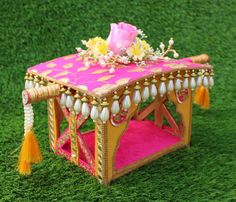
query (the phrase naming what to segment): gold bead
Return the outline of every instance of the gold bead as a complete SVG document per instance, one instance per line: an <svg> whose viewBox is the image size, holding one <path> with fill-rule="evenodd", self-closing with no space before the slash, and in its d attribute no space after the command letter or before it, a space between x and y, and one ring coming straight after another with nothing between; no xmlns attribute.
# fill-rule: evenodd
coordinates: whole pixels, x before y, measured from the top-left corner
<svg viewBox="0 0 236 202"><path fill-rule="evenodd" d="M204 72L204 76L209 76L209 74L207 70Z"/></svg>
<svg viewBox="0 0 236 202"><path fill-rule="evenodd" d="M26 80L30 79L29 78L29 73L26 73L25 77L23 78Z"/></svg>
<svg viewBox="0 0 236 202"><path fill-rule="evenodd" d="M106 98L104 98L101 104L102 107L106 107L109 106L109 103L108 103Z"/></svg>
<svg viewBox="0 0 236 202"><path fill-rule="evenodd" d="M76 94L74 96L75 99L79 99L80 98L79 91L76 91Z"/></svg>
<svg viewBox="0 0 236 202"><path fill-rule="evenodd" d="M173 80L174 78L173 74L172 73L171 71L170 74L168 78L169 80Z"/></svg>
<svg viewBox="0 0 236 202"><path fill-rule="evenodd" d="M137 83L136 81L136 84L134 88L136 90L140 90L141 88L138 81Z"/></svg>
<svg viewBox="0 0 236 202"><path fill-rule="evenodd" d="M181 78L182 77L179 70L177 72L176 78Z"/></svg>
<svg viewBox="0 0 236 202"><path fill-rule="evenodd" d="M193 68L191 75L192 77L196 77L196 74L194 69Z"/></svg>
<svg viewBox="0 0 236 202"><path fill-rule="evenodd" d="M39 77L40 76L35 76L34 81L35 83L39 83L40 82Z"/></svg>
<svg viewBox="0 0 236 202"><path fill-rule="evenodd" d="M68 88L65 93L67 95L71 95L72 94L70 90L70 88Z"/></svg>
<svg viewBox="0 0 236 202"><path fill-rule="evenodd" d="M186 70L184 76L184 78L188 78L189 77L188 70Z"/></svg>
<svg viewBox="0 0 236 202"><path fill-rule="evenodd" d="M88 98L86 96L88 95L84 94L82 99L80 100L83 102L88 102Z"/></svg>
<svg viewBox="0 0 236 202"><path fill-rule="evenodd" d="M90 103L95 106L99 104L98 103L96 100L96 97L93 97L93 101Z"/></svg>
<svg viewBox="0 0 236 202"><path fill-rule="evenodd" d="M197 74L198 76L202 76L202 70L199 70Z"/></svg>
<svg viewBox="0 0 236 202"><path fill-rule="evenodd" d="M157 83L156 77L154 75L153 78L151 81L151 83L155 84L156 83Z"/></svg>
<svg viewBox="0 0 236 202"><path fill-rule="evenodd" d="M130 90L129 92L128 87L129 86L125 87L125 90L123 94L126 95L130 94Z"/></svg>
<svg viewBox="0 0 236 202"><path fill-rule="evenodd" d="M64 93L66 90L62 85L60 91L62 93ZM41 82L40 81L40 83L41 83Z"/></svg>
<svg viewBox="0 0 236 202"><path fill-rule="evenodd" d="M115 90L113 97L112 96L113 100L118 100L119 98L119 96L118 96L116 91Z"/></svg>
<svg viewBox="0 0 236 202"><path fill-rule="evenodd" d="M33 81L34 79L32 74L30 74L28 78L28 80L29 80Z"/></svg>
<svg viewBox="0 0 236 202"><path fill-rule="evenodd" d="M164 82L165 81L166 81L165 75L163 73L160 79L160 80Z"/></svg>
<svg viewBox="0 0 236 202"><path fill-rule="evenodd" d="M148 80L149 79L145 79L144 84L142 85L147 86L151 83L149 83Z"/></svg>
<svg viewBox="0 0 236 202"><path fill-rule="evenodd" d="M214 71L213 68L210 72L210 76L214 76Z"/></svg>

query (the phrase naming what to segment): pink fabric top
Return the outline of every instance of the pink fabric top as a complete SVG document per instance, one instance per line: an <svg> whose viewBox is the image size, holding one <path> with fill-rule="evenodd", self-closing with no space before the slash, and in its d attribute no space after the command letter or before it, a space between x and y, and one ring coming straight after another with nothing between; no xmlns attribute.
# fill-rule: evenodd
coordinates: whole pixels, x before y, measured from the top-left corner
<svg viewBox="0 0 236 202"><path fill-rule="evenodd" d="M143 78L151 77L152 75L171 72L182 69L209 69L213 67L206 64L198 64L192 63L191 59L186 58L178 60L171 59L163 61L164 60L149 62L144 66L136 66L136 64L122 65L116 67L114 73L109 73L109 67L102 67L98 65L92 65L89 67L85 67L82 60L78 54L72 54L70 55L54 59L53 60L36 65L28 69L28 72L33 74L38 75L47 79L64 85L73 88L89 95L101 97L107 95L111 93L118 88L125 86Z"/></svg>

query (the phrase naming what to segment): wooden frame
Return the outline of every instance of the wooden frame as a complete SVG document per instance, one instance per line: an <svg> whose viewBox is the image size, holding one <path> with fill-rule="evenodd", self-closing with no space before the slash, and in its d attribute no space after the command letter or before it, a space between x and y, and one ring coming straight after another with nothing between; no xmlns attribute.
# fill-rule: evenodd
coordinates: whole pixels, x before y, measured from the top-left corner
<svg viewBox="0 0 236 202"><path fill-rule="evenodd" d="M188 94L183 102L179 102L175 91L172 92L163 97L157 96L145 109L141 110L139 106L132 103L131 107L128 112L126 121L115 127L109 120L104 124L99 120L95 122L95 134L94 157L86 143L83 139L83 135L78 131L81 126L86 120L80 115L76 115L74 111L68 111L60 107L58 98L50 98L48 101L49 139L51 149L56 153L64 156L70 161L83 168L98 179L101 184L109 185L111 181L117 178L166 154L179 148L189 145L191 134L192 98L192 91L188 88ZM120 140L126 129L131 119L144 120L151 112L154 112L154 122L157 127L162 128L163 126L163 119L166 118L166 119L173 130L175 135L179 136L182 138L181 142L145 158L133 163L133 164L119 170L114 170L114 159ZM166 100L171 101L176 107L176 111L181 115L181 126L179 126L165 105ZM71 156L60 151L61 146L70 138L71 146ZM60 125L63 119L64 117L68 122L69 130L60 136ZM80 150L82 150L85 155L88 165L80 161ZM112 102L112 97L108 97L108 102ZM122 91L118 92L121 96Z"/></svg>

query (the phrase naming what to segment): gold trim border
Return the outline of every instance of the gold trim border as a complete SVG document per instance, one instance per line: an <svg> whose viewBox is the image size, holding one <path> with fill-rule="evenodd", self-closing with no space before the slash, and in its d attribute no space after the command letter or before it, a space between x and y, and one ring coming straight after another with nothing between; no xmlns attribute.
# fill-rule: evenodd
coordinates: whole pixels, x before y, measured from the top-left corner
<svg viewBox="0 0 236 202"><path fill-rule="evenodd" d="M46 75L41 74L28 69L26 72L35 76L40 76L40 77L52 82L57 83L61 85L69 87L75 90L77 90L81 92L81 93L85 93L92 97L103 98L108 96L114 92L114 91L118 91L126 86L132 85L136 83L136 82L140 82L144 80L145 79L150 79L154 76L160 76L163 74L168 74L171 72L175 74L179 71L180 71L183 73L184 73L186 69L182 68L178 68L174 69L173 71L173 69L163 72L156 72L152 74L145 75L133 81L120 85L116 86L115 88L108 92L102 94L98 93L94 93L93 91L88 91L78 87L77 86L66 83L53 78ZM193 70L198 71L203 69L207 69L208 70L213 69L213 66L205 63L203 67L190 68L186 70L190 71Z"/></svg>

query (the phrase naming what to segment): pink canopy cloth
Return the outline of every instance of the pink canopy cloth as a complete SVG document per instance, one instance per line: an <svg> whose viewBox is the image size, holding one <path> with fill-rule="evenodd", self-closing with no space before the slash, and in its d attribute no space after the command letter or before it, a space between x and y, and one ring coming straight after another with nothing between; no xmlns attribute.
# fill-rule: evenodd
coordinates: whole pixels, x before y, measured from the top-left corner
<svg viewBox="0 0 236 202"><path fill-rule="evenodd" d="M178 70L189 69L210 69L213 67L208 64L199 64L193 63L191 59L185 58L177 60L173 59L152 61L153 62L146 62L146 66L138 66L135 64L124 65L122 64L115 68L115 73L110 73L108 67L103 67L99 65L91 65L88 67L85 66L81 58L78 54L72 54L70 55L54 59L53 60L36 65L28 69L28 73L30 73L45 78L50 81L53 81L80 91L89 95L98 97L102 97L107 95L122 87L129 85L135 82L143 79L152 77L154 75L171 72L174 72Z"/></svg>

